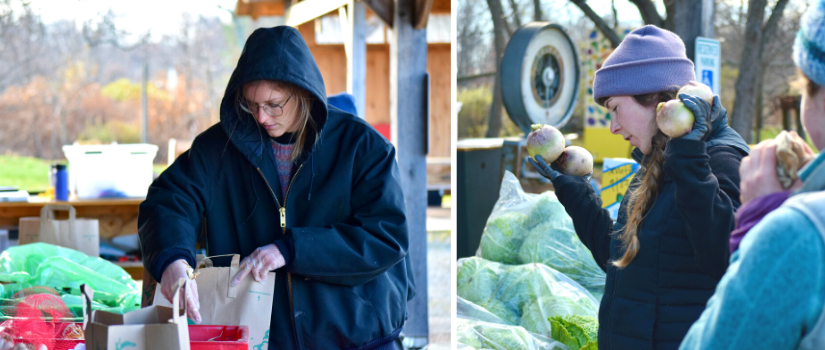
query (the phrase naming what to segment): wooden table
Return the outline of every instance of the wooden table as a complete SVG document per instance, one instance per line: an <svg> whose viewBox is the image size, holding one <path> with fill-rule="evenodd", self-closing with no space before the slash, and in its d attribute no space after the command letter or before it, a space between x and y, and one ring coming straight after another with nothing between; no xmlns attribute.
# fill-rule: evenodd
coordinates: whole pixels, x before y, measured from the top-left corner
<svg viewBox="0 0 825 350"><path fill-rule="evenodd" d="M100 227L99 233L101 238L110 238L122 235L137 233L137 221L139 205L145 198L129 198L123 199L115 198L83 200L79 199L71 200L67 202L47 201L37 197L30 197L29 202L0 202L0 226L18 226L20 217L39 217L42 207L47 204L71 204L76 210L77 217L98 219ZM65 212L57 212L57 219L65 219L69 214Z"/></svg>

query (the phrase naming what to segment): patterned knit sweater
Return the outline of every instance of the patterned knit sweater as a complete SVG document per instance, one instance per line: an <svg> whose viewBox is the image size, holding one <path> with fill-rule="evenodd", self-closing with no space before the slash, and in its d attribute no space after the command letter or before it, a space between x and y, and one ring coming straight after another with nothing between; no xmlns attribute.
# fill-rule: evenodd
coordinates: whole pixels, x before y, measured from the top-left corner
<svg viewBox="0 0 825 350"><path fill-rule="evenodd" d="M272 139L271 143L274 154L281 187L281 194L285 197L288 189L293 165L291 158L295 145L295 140L292 133L286 133L281 136Z"/></svg>

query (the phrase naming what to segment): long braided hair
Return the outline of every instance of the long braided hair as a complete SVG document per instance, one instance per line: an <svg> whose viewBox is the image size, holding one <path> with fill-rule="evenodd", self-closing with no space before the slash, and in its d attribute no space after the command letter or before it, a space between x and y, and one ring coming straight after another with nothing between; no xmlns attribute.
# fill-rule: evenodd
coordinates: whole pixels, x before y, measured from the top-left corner
<svg viewBox="0 0 825 350"><path fill-rule="evenodd" d="M643 177L641 183L633 192L629 194L627 210L627 222L618 235L624 254L620 259L610 262L618 268L624 268L633 260L640 250L638 231L647 212L654 204L660 189L664 175L663 165L665 148L670 138L660 131L652 138L651 151L646 162L642 163L640 173ZM656 106L658 103L677 98L677 90L670 90L648 94L632 96L636 102L646 107Z"/></svg>

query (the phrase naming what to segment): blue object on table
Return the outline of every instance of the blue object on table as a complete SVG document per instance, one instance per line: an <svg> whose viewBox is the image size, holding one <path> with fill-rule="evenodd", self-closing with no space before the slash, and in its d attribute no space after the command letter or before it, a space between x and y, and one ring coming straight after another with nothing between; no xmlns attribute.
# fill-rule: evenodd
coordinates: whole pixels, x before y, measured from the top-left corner
<svg viewBox="0 0 825 350"><path fill-rule="evenodd" d="M57 164L53 166L56 168L55 194L55 199L59 201L68 201L68 176L67 172L66 165L62 164Z"/></svg>

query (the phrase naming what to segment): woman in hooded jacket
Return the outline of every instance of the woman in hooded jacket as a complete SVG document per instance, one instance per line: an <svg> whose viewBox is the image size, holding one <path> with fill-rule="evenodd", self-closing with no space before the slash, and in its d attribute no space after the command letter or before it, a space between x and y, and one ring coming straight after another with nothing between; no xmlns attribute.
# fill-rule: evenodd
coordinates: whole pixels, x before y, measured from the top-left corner
<svg viewBox="0 0 825 350"><path fill-rule="evenodd" d="M608 109L611 117L611 132L622 137L635 147L631 156L642 166L633 178L620 206L617 221L613 221L586 177L564 175L549 166L539 157L531 161L540 173L551 180L559 199L572 219L577 234L607 275L605 293L600 304L598 340L599 349L677 349L692 323L697 320L728 264L728 237L734 226L734 213L739 204L739 163L749 150L742 138L727 125L726 112L715 95L712 105L694 96L676 93L680 88L695 80L693 63L686 57L684 43L673 33L648 24L629 33L596 73L593 85L595 101ZM678 97L696 117L691 132L681 137L669 138L659 130L656 120L657 104Z"/></svg>
<svg viewBox="0 0 825 350"><path fill-rule="evenodd" d="M139 211L139 232L144 265L152 277L160 282L163 296L169 299L174 281L187 277L187 268L195 265L195 246L200 237L205 243L208 256L240 254L243 260L232 284L249 277L262 282L270 271L276 271L268 343L271 349L392 349L406 319L406 303L414 296L404 201L394 147L365 121L327 104L322 76L303 38L295 28L285 26L255 30L249 37L221 101L220 122L196 137L191 147L154 181ZM197 288L193 279L187 285L188 316L199 323ZM215 266L229 266L230 258L214 258Z"/></svg>

